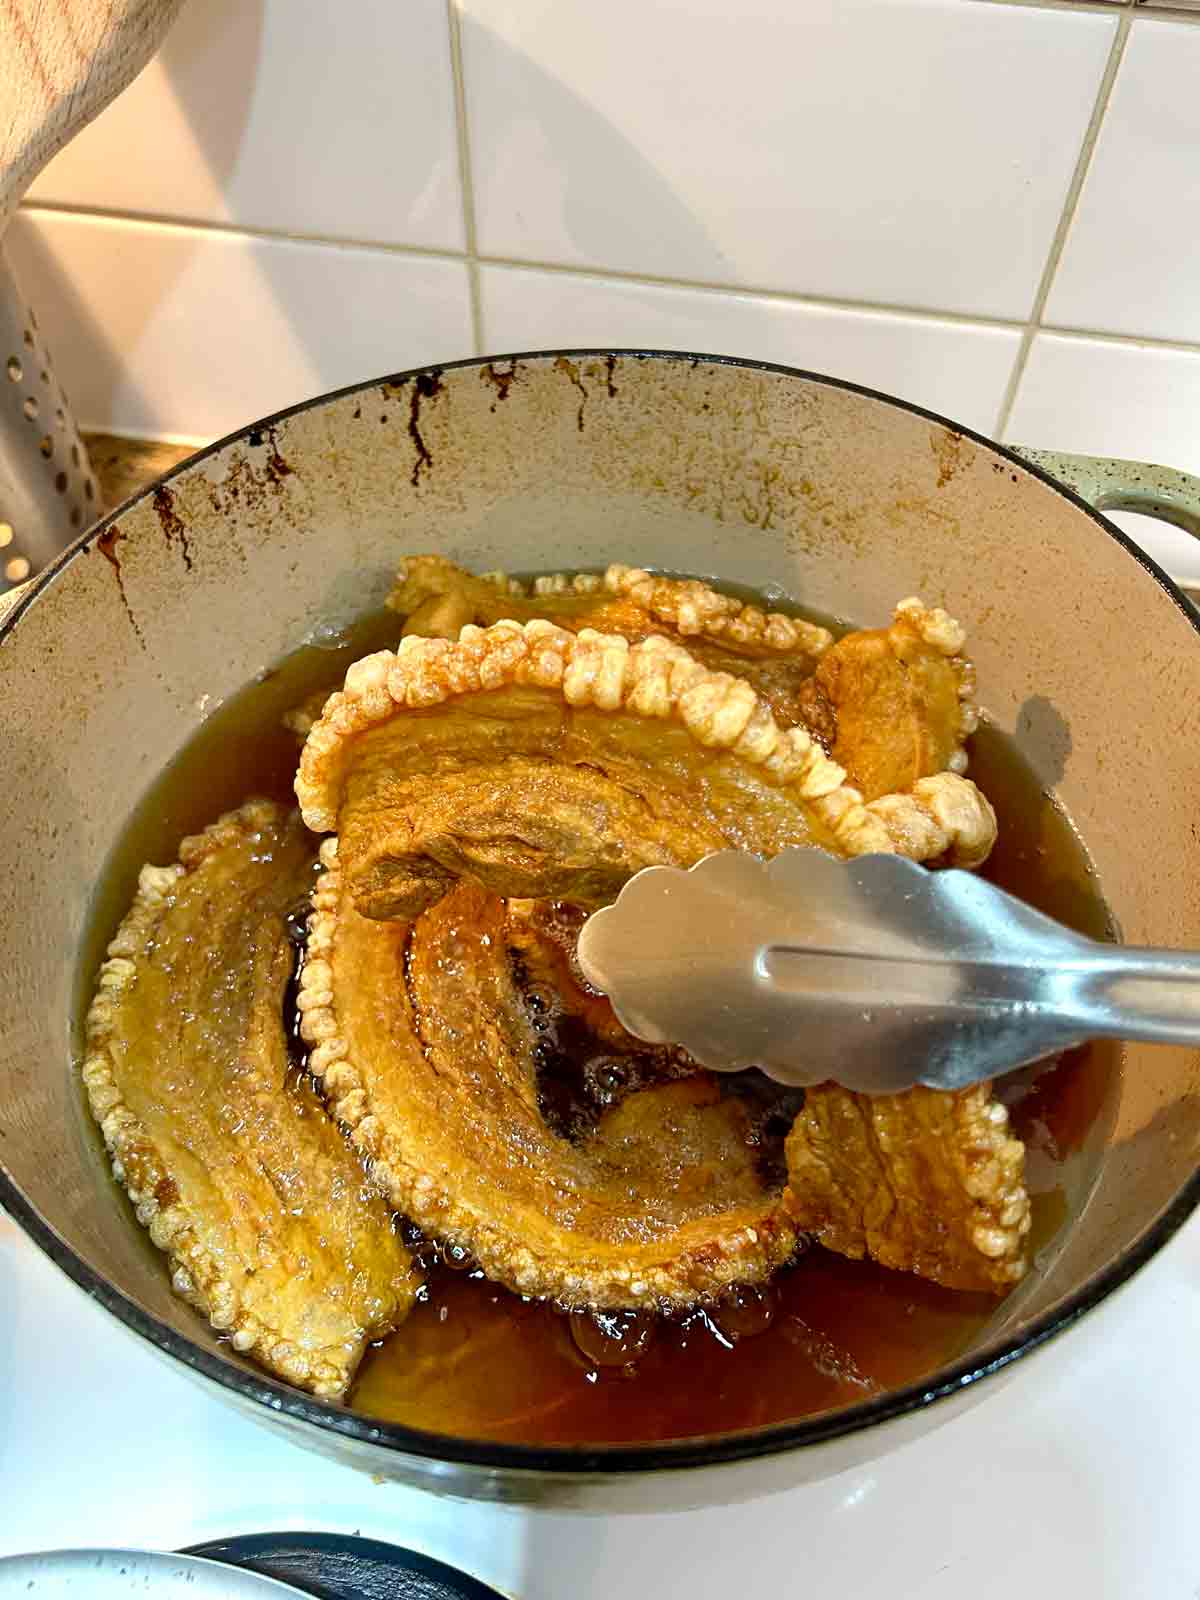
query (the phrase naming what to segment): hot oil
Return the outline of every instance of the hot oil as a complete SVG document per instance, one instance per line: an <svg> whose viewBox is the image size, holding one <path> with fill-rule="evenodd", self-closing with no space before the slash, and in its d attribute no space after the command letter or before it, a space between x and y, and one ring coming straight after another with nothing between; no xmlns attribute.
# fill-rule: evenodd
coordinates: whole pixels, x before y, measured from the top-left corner
<svg viewBox="0 0 1200 1600"><path fill-rule="evenodd" d="M958 1294L812 1247L766 1290L740 1291L734 1302L674 1319L566 1312L519 1299L475 1274L438 1266L429 1273L426 1298L397 1333L368 1355L350 1398L355 1410L438 1432L509 1441L562 1444L650 1442L770 1425L837 1407L916 1379L960 1352L995 1309L989 1297Z"/></svg>
<svg viewBox="0 0 1200 1600"><path fill-rule="evenodd" d="M536 1443L650 1442L783 1423L922 1378L968 1349L995 1313L998 1303L810 1247L764 1291L743 1291L730 1302L683 1318L591 1317L524 1300L486 1281L468 1260L416 1240L429 1272L421 1301L405 1323L364 1360L349 1403L368 1415L459 1436ZM316 690L336 688L351 660L396 642L396 618L382 612L367 618L329 647L302 649L213 713L140 804L101 882L80 973L80 1017L85 1012L104 947L132 898L141 864L174 860L180 839L255 794L289 801L300 742L280 718ZM984 875L1085 935L1111 937L1111 921L1079 839L1005 736L985 724L973 740L971 771L999 813L999 841ZM1000 1086L1017 1134L1026 1142L1036 1247L1046 1245L1081 1202L1092 1179L1118 1059L1116 1047L1097 1044L1010 1077Z"/></svg>
<svg viewBox="0 0 1200 1600"><path fill-rule="evenodd" d="M397 643L397 620L391 612L382 611L369 615L326 644L301 648L212 711L139 803L106 866L93 904L79 970L78 1018L83 1018L93 991L95 976L107 945L135 894L139 869L146 863L165 864L175 860L180 841L254 795L294 804L293 784L300 745L299 736L283 726L282 718L314 693L339 687L350 664L368 653Z"/></svg>
<svg viewBox="0 0 1200 1600"><path fill-rule="evenodd" d="M999 822L998 840L981 875L1077 932L1100 941L1116 940L1117 931L1086 853L1066 813L1046 794L1010 739L985 722L971 741L969 774L993 803ZM1026 1145L1026 1183L1034 1199L1033 1240L1035 1249L1047 1243L1067 1216L1078 1212L1094 1179L1098 1155L1114 1109L1112 1093L1118 1081L1122 1046L1114 1041L1098 1041L1007 1076L997 1086L997 1096L1008 1106L1015 1131Z"/></svg>

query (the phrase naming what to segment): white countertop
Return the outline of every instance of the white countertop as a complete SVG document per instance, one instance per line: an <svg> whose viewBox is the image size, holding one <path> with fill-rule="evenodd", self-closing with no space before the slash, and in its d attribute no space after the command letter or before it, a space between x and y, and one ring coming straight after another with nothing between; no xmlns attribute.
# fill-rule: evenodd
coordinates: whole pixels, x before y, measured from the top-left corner
<svg viewBox="0 0 1200 1600"><path fill-rule="evenodd" d="M359 1532L426 1552L527 1600L610 1600L617 1584L632 1595L757 1597L808 1593L840 1600L999 1600L1056 1595L1196 1600L1200 1593L1200 1521L1195 1490L1200 1452L1200 1216L1116 1298L965 1414L869 1467L729 1511L611 1518L467 1505L384 1484L306 1453L220 1405L137 1342L83 1295L0 1213L0 1554L85 1544L172 1548L232 1534L291 1529Z"/></svg>

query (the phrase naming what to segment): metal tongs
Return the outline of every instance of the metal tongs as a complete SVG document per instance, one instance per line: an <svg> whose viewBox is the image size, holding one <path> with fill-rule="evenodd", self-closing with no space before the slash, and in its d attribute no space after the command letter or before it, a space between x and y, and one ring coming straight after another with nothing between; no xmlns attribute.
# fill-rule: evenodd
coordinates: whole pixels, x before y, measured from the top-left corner
<svg viewBox="0 0 1200 1600"><path fill-rule="evenodd" d="M830 1080L865 1093L896 1093L920 1084L940 1089L958 1089L1096 1037L1200 1044L1200 954L1102 944L1076 934L966 870L931 871L893 854L843 861L815 848L791 848L769 861L733 849L711 855L689 870L653 866L633 876L612 905L592 915L582 929L577 956L587 981L609 997L622 1024L642 1040L680 1044L704 1066L723 1072L757 1066L781 1083L801 1087Z"/></svg>

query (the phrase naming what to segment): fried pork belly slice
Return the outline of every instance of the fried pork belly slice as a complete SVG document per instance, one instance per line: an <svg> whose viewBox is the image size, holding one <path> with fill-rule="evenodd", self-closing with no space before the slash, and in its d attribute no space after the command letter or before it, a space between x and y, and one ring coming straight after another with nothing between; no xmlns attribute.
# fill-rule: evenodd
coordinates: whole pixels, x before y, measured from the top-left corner
<svg viewBox="0 0 1200 1600"><path fill-rule="evenodd" d="M281 1004L294 961L284 917L312 891L312 844L295 813L268 802L252 802L181 845L179 865L143 868L136 899L109 948L89 1015L83 1080L118 1176L155 1244L170 1257L173 1287L246 1354L291 1383L327 1398L343 1395L365 1346L397 1325L410 1306L418 1283L385 1206L370 1185L360 1156L350 1147L309 1082L291 1081Z"/></svg>
<svg viewBox="0 0 1200 1600"><path fill-rule="evenodd" d="M886 1266L914 1273L954 1289L1003 1293L1021 1278L1027 1269L1030 1205L1024 1182L1024 1146L1008 1132L1007 1113L985 1084L950 1093L919 1087L899 1095L871 1097L828 1084L811 1089L787 1139L788 1183L784 1201L797 1226L829 1248L857 1260L868 1256Z"/></svg>
<svg viewBox="0 0 1200 1600"><path fill-rule="evenodd" d="M437 555L407 557L386 604L404 619L403 634L456 639L463 625L489 626L499 621L544 619L576 634L586 628L638 642L654 634L672 639L710 670L729 672L750 682L782 727L801 723L801 691L818 659L831 644L833 635L823 627L779 613L769 613L724 594L699 580L670 578L616 563L600 574L542 576L525 585L500 573L477 576Z"/></svg>
<svg viewBox="0 0 1200 1600"><path fill-rule="evenodd" d="M908 790L866 802L805 728L782 729L748 682L706 669L671 641L653 636L632 647L624 637L569 632L544 621L464 627L458 641L408 637L396 653L380 652L355 664L307 737L295 783L304 819L314 831L339 833L342 871L356 909L373 918L413 918L466 876L501 896L565 900L583 906L603 905L640 868L658 864L685 866L724 846L772 855L788 845L817 844L846 857L879 850L973 867L987 857L995 837L995 814L975 786L950 772L920 779Z"/></svg>
<svg viewBox="0 0 1200 1600"><path fill-rule="evenodd" d="M337 842L325 841L299 998L303 1033L335 1116L349 1128L390 1201L431 1234L468 1249L489 1277L525 1295L611 1308L691 1305L735 1283L762 1282L794 1252L796 1233L782 1205L782 1150L777 1171L764 1171L761 1123L752 1104L704 1072L679 1079L680 1061L632 1041L596 997L562 998L572 985L561 960L525 906L513 910L474 884L462 883L412 924L365 919L355 910L338 863ZM574 1090L564 1081L564 1053L581 1069Z"/></svg>
<svg viewBox="0 0 1200 1600"><path fill-rule="evenodd" d="M975 683L974 669L963 655L963 629L940 609L927 610L916 598L900 602L889 628L849 633L825 652L797 698L802 719L823 736L832 755L867 801L909 789L918 781L944 771L963 773L968 765L963 741L975 730L979 717L971 698Z"/></svg>

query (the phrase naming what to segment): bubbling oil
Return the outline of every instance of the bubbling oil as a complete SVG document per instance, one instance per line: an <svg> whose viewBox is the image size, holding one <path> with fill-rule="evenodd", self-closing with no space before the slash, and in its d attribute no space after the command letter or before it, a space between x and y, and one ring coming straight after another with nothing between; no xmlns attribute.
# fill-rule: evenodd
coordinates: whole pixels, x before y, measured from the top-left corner
<svg viewBox="0 0 1200 1600"><path fill-rule="evenodd" d="M996 1299L951 1290L816 1247L805 1248L766 1288L737 1288L717 1303L676 1316L578 1311L524 1299L488 1281L467 1254L424 1238L398 1218L427 1273L418 1303L403 1325L366 1355L349 1398L350 1408L373 1417L459 1437L534 1444L652 1443L793 1422L923 1378L970 1348L996 1313ZM282 714L318 690L338 687L350 662L397 641L396 618L386 611L366 617L335 641L299 650L211 714L139 805L101 880L79 971L77 1016L85 1014L102 954L132 898L141 864L174 860L180 840L254 794L290 802L299 745L281 723ZM1081 1206L1094 1180L1119 1064L1119 1047L1098 1042L1011 1075L996 1087L1026 1148L1035 1251L1049 1244ZM1005 735L985 723L972 740L971 772L998 812L999 838L983 876L1085 935L1112 938L1112 922L1080 838ZM293 1039L296 1075L303 1071L303 1051ZM303 927L299 910L289 931L295 939Z"/></svg>

